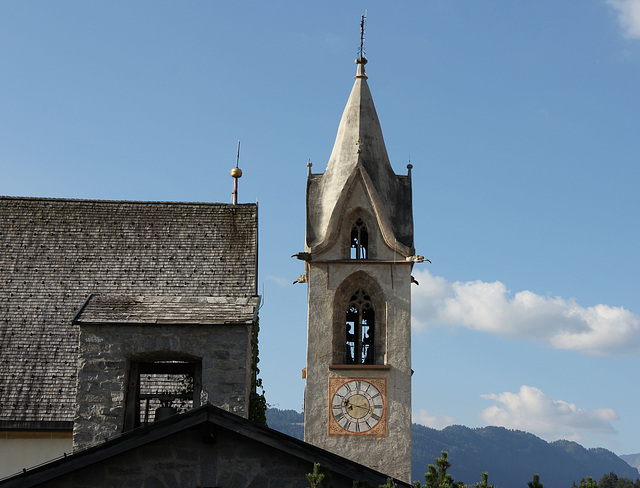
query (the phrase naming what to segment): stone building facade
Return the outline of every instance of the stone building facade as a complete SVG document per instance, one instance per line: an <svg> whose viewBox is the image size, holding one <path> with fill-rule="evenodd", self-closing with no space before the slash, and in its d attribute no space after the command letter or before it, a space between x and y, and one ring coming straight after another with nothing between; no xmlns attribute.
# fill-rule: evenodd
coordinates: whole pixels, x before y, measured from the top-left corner
<svg viewBox="0 0 640 488"><path fill-rule="evenodd" d="M248 333L257 312L257 204L98 201L36 198L0 197L0 453L0 478L72 450L72 434L77 420L78 447L87 445L124 430L131 364L179 361L187 372L198 369L202 381L197 402L209 401L242 415L247 415L250 347ZM212 374L217 366L230 375ZM102 425L89 434L88 424Z"/></svg>
<svg viewBox="0 0 640 488"><path fill-rule="evenodd" d="M163 486L308 487L306 476L319 462L335 487L352 487L354 480L376 486L386 483L387 474L345 458L345 453L328 451L248 421L253 330L261 297L255 295L257 263L257 207L252 205L116 202L7 198L0 198L2 248L0 266L5 285L2 291L2 357L5 365L1 372L2 428L7 436L0 440L2 454L15 450L18 442L31 441L25 451L47 464L27 469L0 481L0 486L15 487ZM43 448L56 436L64 436L64 457L51 460L57 454ZM11 474L29 464L16 465L4 460Z"/></svg>

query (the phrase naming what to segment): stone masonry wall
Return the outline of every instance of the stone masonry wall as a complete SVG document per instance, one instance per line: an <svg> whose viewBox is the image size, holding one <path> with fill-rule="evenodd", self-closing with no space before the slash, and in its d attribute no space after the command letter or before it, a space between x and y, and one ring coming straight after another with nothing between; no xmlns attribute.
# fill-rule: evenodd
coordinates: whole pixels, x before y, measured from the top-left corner
<svg viewBox="0 0 640 488"><path fill-rule="evenodd" d="M48 488L92 488L96 486L96 480L100 480L101 486L118 487L165 487L169 488L207 486L270 488L295 487L308 487L305 475L313 470L313 464L294 457L223 429L217 429L215 444L203 444L202 439L202 427L198 426L165 439L153 442L138 449L118 455L43 484ZM350 488L354 481L332 472L332 484L337 488Z"/></svg>
<svg viewBox="0 0 640 488"><path fill-rule="evenodd" d="M157 325L131 326L105 325L82 325L79 338L78 377L76 411L74 426L74 450L92 446L122 431L124 422L129 363L131 358L152 357L157 360L166 355L165 359L173 359L177 353L185 357L196 358L202 360L202 389L201 400L247 418L249 400L251 351L250 326L240 325L216 325L212 326L194 325L185 326Z"/></svg>
<svg viewBox="0 0 640 488"><path fill-rule="evenodd" d="M335 291L341 282L358 269L357 264L316 264L309 265L309 315L307 367L307 376L305 394L305 441L313 444L394 477L409 481L411 469L411 350L410 309L410 265L404 263L393 270L394 280L390 283L385 277L390 275L390 264L371 264L365 269L381 286L387 298L388 308L380 311L381 315L387 313L388 371L369 369L364 366L347 370L328 370L332 363L333 307ZM357 378L372 377L387 377L387 411L388 433L386 437L377 438L350 436L328 436L329 407L328 376L337 376Z"/></svg>

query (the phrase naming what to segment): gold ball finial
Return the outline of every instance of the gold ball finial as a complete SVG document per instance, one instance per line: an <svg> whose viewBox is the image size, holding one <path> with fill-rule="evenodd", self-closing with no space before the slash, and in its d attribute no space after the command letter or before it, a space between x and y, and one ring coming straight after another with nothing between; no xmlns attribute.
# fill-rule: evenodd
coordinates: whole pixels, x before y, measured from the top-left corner
<svg viewBox="0 0 640 488"><path fill-rule="evenodd" d="M236 167L232 169L230 173L233 178L240 178L242 175L242 171L240 168Z"/></svg>

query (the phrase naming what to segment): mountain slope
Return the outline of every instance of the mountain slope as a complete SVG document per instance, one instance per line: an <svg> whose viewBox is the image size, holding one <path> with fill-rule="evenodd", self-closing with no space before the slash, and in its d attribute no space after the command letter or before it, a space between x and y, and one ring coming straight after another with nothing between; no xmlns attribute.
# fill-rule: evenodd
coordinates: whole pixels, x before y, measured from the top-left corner
<svg viewBox="0 0 640 488"><path fill-rule="evenodd" d="M632 466L639 469L640 471L640 453L636 453L638 454L620 455L622 456L618 456Z"/></svg>
<svg viewBox="0 0 640 488"><path fill-rule="evenodd" d="M581 479L591 475L596 480L613 471L620 477L637 478L640 473L610 451L603 449L587 449L574 442L562 440L549 443L529 433L497 427L488 427L473 429L462 426L450 426L440 431L413 424L413 475L415 479L424 479L419 474L426 472L435 457L439 457L441 451L447 451L452 466L449 471L455 479L470 484L480 480L482 471L489 472L489 482L499 488L526 487L534 473L540 474L540 480L545 486L555 488L570 488L573 482L579 483Z"/></svg>

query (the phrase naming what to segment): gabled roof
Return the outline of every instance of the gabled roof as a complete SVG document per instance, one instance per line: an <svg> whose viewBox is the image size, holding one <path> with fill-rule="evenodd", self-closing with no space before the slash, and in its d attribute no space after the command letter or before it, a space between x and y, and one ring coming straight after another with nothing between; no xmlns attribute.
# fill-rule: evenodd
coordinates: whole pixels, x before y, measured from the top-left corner
<svg viewBox="0 0 640 488"><path fill-rule="evenodd" d="M0 197L0 428L23 428L28 426L69 428L75 414L77 336L79 327L71 321L90 294L141 296L253 297L257 290L257 204L242 204L102 201Z"/></svg>
<svg viewBox="0 0 640 488"><path fill-rule="evenodd" d="M261 297L219 297L125 296L121 295L115 296L91 295L72 322L78 325L94 325L107 324L130 325L154 325L161 324L184 325L188 324L207 325L239 324L244 325L252 325L256 320Z"/></svg>
<svg viewBox="0 0 640 488"><path fill-rule="evenodd" d="M358 70L353 87L342 116L331 156L324 174L309 174L307 186L307 248L312 252L318 252L331 242L336 220L340 218L351 181L359 173L363 179L379 221L388 244L393 248L396 240L400 245L397 250L408 255L413 253L413 227L411 185L410 176L396 175L391 167L385 145L380 124L364 70L365 58L357 58Z"/></svg>
<svg viewBox="0 0 640 488"><path fill-rule="evenodd" d="M375 486L386 483L387 476L369 468L274 430L260 426L244 418L208 404L182 414L169 417L162 421L127 432L98 445L26 471L0 482L0 486L7 487L17 486L26 488L51 481L81 469L94 467L118 455L131 452L142 447L195 427L203 436L215 439L218 428L235 435L234 443L238 444L246 441L257 442L262 445L261 452L267 453L278 452L292 460L308 462L309 473L314 463L319 463L324 468L330 470L334 478L339 477L351 481L355 480ZM172 460L174 471L180 471L180 459ZM246 464L238 461L234 469L241 471L246 468ZM409 487L410 485L396 480L397 485ZM300 473L301 483L305 485L304 473ZM105 486L109 484L109 479L100 479ZM148 461L155 462L155 458Z"/></svg>

